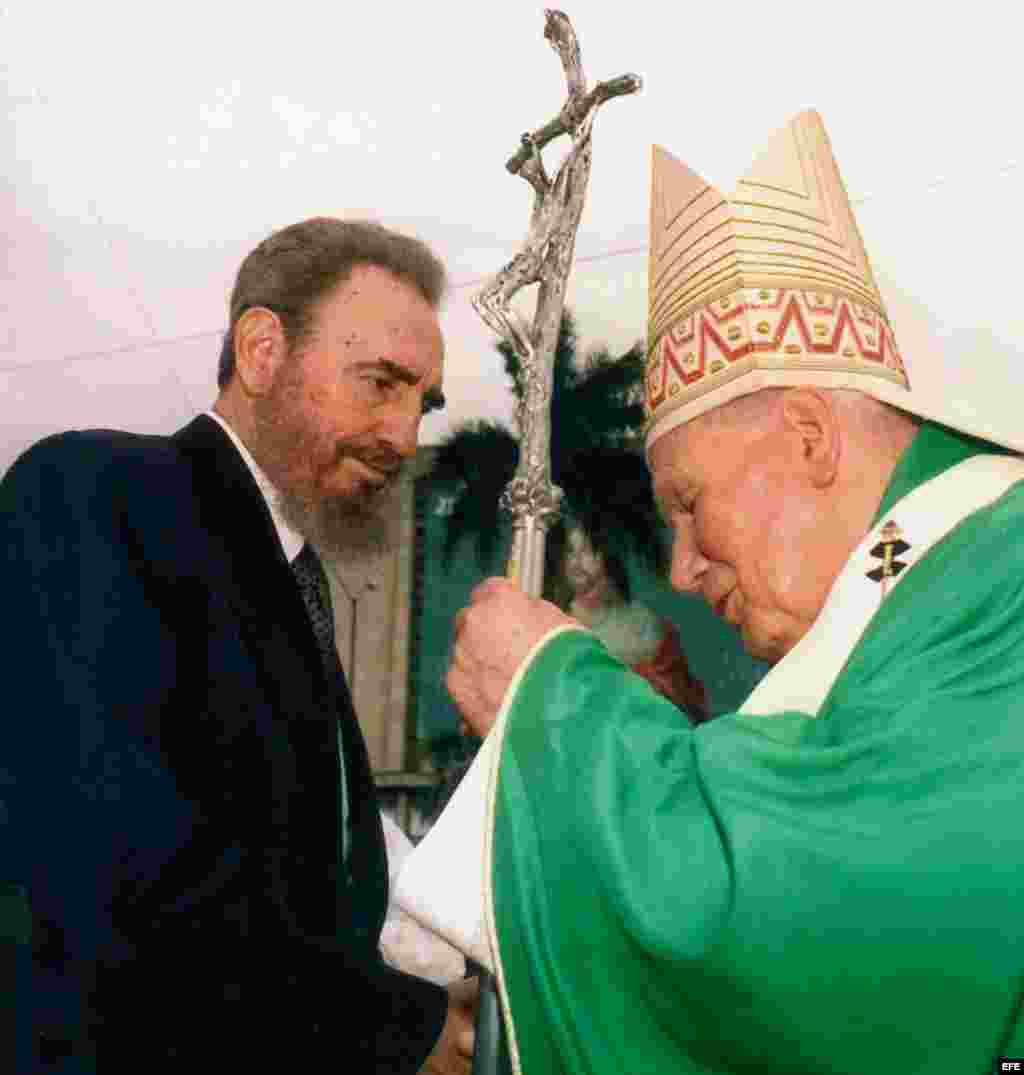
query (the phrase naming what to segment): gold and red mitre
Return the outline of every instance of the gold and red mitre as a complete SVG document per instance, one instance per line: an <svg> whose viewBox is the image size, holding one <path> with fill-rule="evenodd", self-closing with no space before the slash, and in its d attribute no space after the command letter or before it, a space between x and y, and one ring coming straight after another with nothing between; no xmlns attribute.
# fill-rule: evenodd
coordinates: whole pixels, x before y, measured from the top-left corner
<svg viewBox="0 0 1024 1075"><path fill-rule="evenodd" d="M801 385L858 389L897 406L908 406L909 382L822 120L816 112L806 111L777 132L729 199L660 147L653 147L649 272L648 356L646 384L647 447L669 430L735 398L768 387Z"/></svg>

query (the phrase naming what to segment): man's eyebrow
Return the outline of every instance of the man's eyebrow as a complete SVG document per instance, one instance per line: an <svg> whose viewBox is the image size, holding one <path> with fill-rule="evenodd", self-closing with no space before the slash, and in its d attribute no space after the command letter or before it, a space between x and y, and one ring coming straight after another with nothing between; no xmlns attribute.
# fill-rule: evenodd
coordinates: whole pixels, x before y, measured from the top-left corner
<svg viewBox="0 0 1024 1075"><path fill-rule="evenodd" d="M652 492L656 509L660 517L667 523L669 518L669 514L666 509L665 501L666 491L666 482L655 482L652 487Z"/></svg>
<svg viewBox="0 0 1024 1075"><path fill-rule="evenodd" d="M419 380L419 376L408 368L388 358L380 357L375 359L362 361L356 364L358 369L379 369L405 384L413 385Z"/></svg>
<svg viewBox="0 0 1024 1075"><path fill-rule="evenodd" d="M673 505L678 505L684 502L694 483L684 476L674 475L659 482L654 483L652 489L657 509L663 519L668 522L673 512Z"/></svg>
<svg viewBox="0 0 1024 1075"><path fill-rule="evenodd" d="M381 357L376 359L364 361L357 364L357 368L364 369L378 369L390 375L400 382L409 385L415 385L420 379L416 373L399 363L387 358ZM422 410L424 414L443 409L447 403L441 388L434 388L429 390L424 394Z"/></svg>

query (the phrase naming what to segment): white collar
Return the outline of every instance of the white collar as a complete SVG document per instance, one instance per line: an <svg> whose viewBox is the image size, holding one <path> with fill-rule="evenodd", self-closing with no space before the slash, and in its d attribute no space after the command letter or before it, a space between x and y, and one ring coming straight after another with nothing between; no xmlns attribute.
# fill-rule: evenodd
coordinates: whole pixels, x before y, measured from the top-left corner
<svg viewBox="0 0 1024 1075"><path fill-rule="evenodd" d="M289 563L298 555L305 543L304 537L284 520L276 506L279 493L233 429L221 415L211 409L203 412L218 423L225 431L239 452L252 474L269 509L282 548Z"/></svg>

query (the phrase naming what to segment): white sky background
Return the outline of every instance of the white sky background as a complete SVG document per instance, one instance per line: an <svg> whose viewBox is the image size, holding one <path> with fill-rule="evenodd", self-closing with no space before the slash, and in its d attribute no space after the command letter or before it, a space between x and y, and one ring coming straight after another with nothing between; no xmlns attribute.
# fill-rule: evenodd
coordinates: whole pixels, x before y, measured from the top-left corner
<svg viewBox="0 0 1024 1075"><path fill-rule="evenodd" d="M456 287L445 313L448 410L425 421L421 440L434 443L455 422L478 416L508 418L511 401L492 338L469 308L469 296L517 250L525 232L532 192L503 169L522 132L549 120L565 98L560 62L543 39L543 6L522 0L371 4L195 2L155 5L98 0L91 4L0 0L0 81L7 105L0 130L0 473L28 443L59 429L103 426L169 433L214 399L216 361L232 277L242 256L268 232L311 215L369 215L428 239L445 259ZM644 334L649 146L657 141L728 192L771 133L802 107L816 107L824 117L912 376L931 363L958 393L971 393L980 375L997 386L1002 406L1015 413L1024 385L1021 306L1014 254L1024 246L1020 57L1004 4L943 5L918 3L677 5L658 0L567 0L590 82L633 71L645 78L641 94L609 102L594 124L594 169L579 236L572 298L586 342L624 348ZM552 171L565 145L554 144L546 155Z"/></svg>

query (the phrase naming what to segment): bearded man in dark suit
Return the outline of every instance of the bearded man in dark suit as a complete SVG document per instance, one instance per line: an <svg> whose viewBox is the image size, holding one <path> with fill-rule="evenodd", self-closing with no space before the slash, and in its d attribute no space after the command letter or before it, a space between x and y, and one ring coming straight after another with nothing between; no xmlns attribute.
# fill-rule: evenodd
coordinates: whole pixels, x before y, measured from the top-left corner
<svg viewBox="0 0 1024 1075"><path fill-rule="evenodd" d="M32 944L19 946L15 976L17 1072L232 1071L285 1062L309 1070L403 1073L468 1071L472 1045L472 991L459 982L448 991L385 966L376 947L387 904L386 857L368 759L332 638L329 590L314 548L344 557L374 554L387 539L385 508L402 464L414 454L421 414L441 403L443 342L436 312L446 283L442 266L424 244L376 225L319 218L294 225L267 238L244 260L233 291L214 408L168 438L101 430L67 432L40 441L19 458L0 484L0 541L9 709L0 734L0 877L25 895L31 910Z"/></svg>

